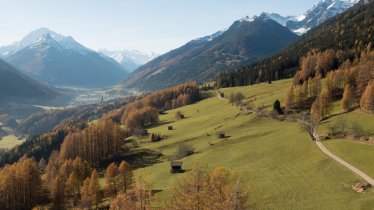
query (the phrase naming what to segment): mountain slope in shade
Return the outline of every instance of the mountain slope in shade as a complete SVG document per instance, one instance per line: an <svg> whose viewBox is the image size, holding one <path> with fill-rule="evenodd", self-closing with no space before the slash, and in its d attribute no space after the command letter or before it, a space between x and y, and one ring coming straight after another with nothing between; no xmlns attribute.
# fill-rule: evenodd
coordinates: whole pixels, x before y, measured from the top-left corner
<svg viewBox="0 0 374 210"><path fill-rule="evenodd" d="M215 76L218 72L253 62L258 59L271 55L275 53L296 39L298 37L289 30L271 19L267 15L263 15L252 18L247 17L237 21L227 30L214 35L199 39L194 40L181 47L159 57L140 67L127 78L123 84L126 87L138 88L144 90L153 90L160 89L192 80L199 81L205 81Z"/></svg>
<svg viewBox="0 0 374 210"><path fill-rule="evenodd" d="M142 52L135 50L112 51L103 49L98 51L99 52L113 59L119 63L124 69L130 72L132 72L137 68L142 65L150 61L158 56L157 54L153 53Z"/></svg>
<svg viewBox="0 0 374 210"><path fill-rule="evenodd" d="M61 86L67 86L89 88L97 88L109 86L116 84L122 81L124 77L128 74L117 62L110 58L87 48L78 43L71 37L67 37L63 36L44 28L32 32L21 41L7 47L8 51L4 53L6 47L2 48L3 56L6 55L4 59L11 64L26 74L38 80L52 85Z"/></svg>
<svg viewBox="0 0 374 210"><path fill-rule="evenodd" d="M345 11L357 3L360 0L322 0L302 15L298 16L290 16L284 17L278 14L274 13L265 13L271 18L281 24L285 26L294 32L298 34L302 34L315 27L321 24L335 16Z"/></svg>
<svg viewBox="0 0 374 210"><path fill-rule="evenodd" d="M0 96L1 102L8 101L33 102L50 99L57 96L58 94L56 91L27 77L27 76L19 72L11 66L2 60L0 60Z"/></svg>

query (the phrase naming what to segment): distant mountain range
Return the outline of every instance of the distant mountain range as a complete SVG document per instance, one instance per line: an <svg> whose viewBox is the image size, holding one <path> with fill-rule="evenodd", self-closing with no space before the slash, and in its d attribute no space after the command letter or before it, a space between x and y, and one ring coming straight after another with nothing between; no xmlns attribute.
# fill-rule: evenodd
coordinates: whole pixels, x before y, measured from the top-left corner
<svg viewBox="0 0 374 210"><path fill-rule="evenodd" d="M31 77L45 83L57 86L67 86L87 88L97 88L109 86L119 83L128 73L116 61L109 57L98 53L83 46L77 42L70 36L66 37L45 28L41 28L32 32L20 41L8 46L0 47L0 54L4 60Z"/></svg>
<svg viewBox="0 0 374 210"><path fill-rule="evenodd" d="M178 84L186 81L195 80L200 82L208 80L217 75L216 73L237 68L238 66L250 64L262 58L275 54L298 38L296 34L300 35L321 24L338 14L342 13L359 1L357 0L322 0L301 16L290 16L284 17L278 14L265 12L258 16L244 18L235 22L229 29L222 30L211 35L193 40L183 46L158 57L157 58L138 68L124 81L123 86L129 88L137 88L143 90L155 90Z"/></svg>
<svg viewBox="0 0 374 210"><path fill-rule="evenodd" d="M322 0L302 15L298 16L282 16L278 14L274 13L264 13L271 18L276 21L280 24L287 27L292 31L298 34L302 34L319 25L323 23L329 19L345 11L351 7L355 4L359 2L359 0Z"/></svg>
<svg viewBox="0 0 374 210"><path fill-rule="evenodd" d="M109 57L110 57L119 63L123 68L129 72L132 72L137 68L142 65L143 65L152 60L158 56L158 54L154 53L140 52L142 51L135 50L131 50L113 51L102 49L103 50L99 50L99 52Z"/></svg>
<svg viewBox="0 0 374 210"><path fill-rule="evenodd" d="M299 37L283 26L274 21L264 14L253 18L244 18L235 22L226 30L221 31L209 36L193 40L181 47L177 49L158 57L137 69L124 83L124 87L130 87L139 88L143 90L152 90L159 89L189 81L189 80L204 81L211 78L217 74L217 72L222 71L242 65L270 55L278 51Z"/></svg>

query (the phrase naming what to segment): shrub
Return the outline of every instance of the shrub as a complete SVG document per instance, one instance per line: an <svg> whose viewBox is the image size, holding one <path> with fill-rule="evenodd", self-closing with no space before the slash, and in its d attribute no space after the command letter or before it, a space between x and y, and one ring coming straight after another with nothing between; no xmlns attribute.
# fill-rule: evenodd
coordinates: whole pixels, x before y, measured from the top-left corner
<svg viewBox="0 0 374 210"><path fill-rule="evenodd" d="M337 121L334 125L329 128L329 136L337 136L346 135L346 129L347 125L345 117L339 117Z"/></svg>
<svg viewBox="0 0 374 210"><path fill-rule="evenodd" d="M171 160L175 160L182 159L184 157L189 156L193 154L195 149L190 145L182 143L183 144L180 144L176 152L171 158Z"/></svg>
<svg viewBox="0 0 374 210"><path fill-rule="evenodd" d="M361 137L363 133L363 129L362 129L361 125L356 122L353 122L352 125L352 130L354 138L358 138L357 139Z"/></svg>
<svg viewBox="0 0 374 210"><path fill-rule="evenodd" d="M277 99L274 103L273 107L273 111L274 111L279 114L282 115L284 114L283 110L282 110L280 101Z"/></svg>
<svg viewBox="0 0 374 210"><path fill-rule="evenodd" d="M243 98L244 100L244 95L240 92L238 92L234 94L234 101L233 101L236 106L239 106L242 102Z"/></svg>
<svg viewBox="0 0 374 210"><path fill-rule="evenodd" d="M162 136L160 134L156 134L152 133L150 136L151 143L152 142L157 142L162 140Z"/></svg>

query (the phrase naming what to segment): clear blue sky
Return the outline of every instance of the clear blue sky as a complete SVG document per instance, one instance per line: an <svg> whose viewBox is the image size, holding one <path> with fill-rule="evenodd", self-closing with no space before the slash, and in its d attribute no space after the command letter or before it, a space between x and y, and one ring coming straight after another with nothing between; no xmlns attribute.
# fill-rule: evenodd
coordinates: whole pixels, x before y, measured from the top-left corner
<svg viewBox="0 0 374 210"><path fill-rule="evenodd" d="M207 35L228 27L236 20L248 15L253 16L263 11L279 13L285 15L301 15L319 0L195 0L58 0L0 0L0 45L6 45L18 40L34 29L46 27L64 35L70 35L84 45L95 50L105 48L114 50L125 49L135 49L163 53L180 46L192 39Z"/></svg>

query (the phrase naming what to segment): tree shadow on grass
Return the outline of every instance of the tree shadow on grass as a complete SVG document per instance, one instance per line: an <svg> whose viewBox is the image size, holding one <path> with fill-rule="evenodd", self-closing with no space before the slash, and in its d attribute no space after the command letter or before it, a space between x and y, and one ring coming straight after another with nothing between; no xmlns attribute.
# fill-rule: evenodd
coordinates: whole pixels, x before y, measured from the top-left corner
<svg viewBox="0 0 374 210"><path fill-rule="evenodd" d="M104 159L99 163L99 167L103 169L105 169L110 163L114 162L118 164L123 160L127 162L131 165L132 169L136 169L143 168L162 162L163 155L161 153L151 150L142 148L140 149L136 149L127 151L109 158Z"/></svg>

